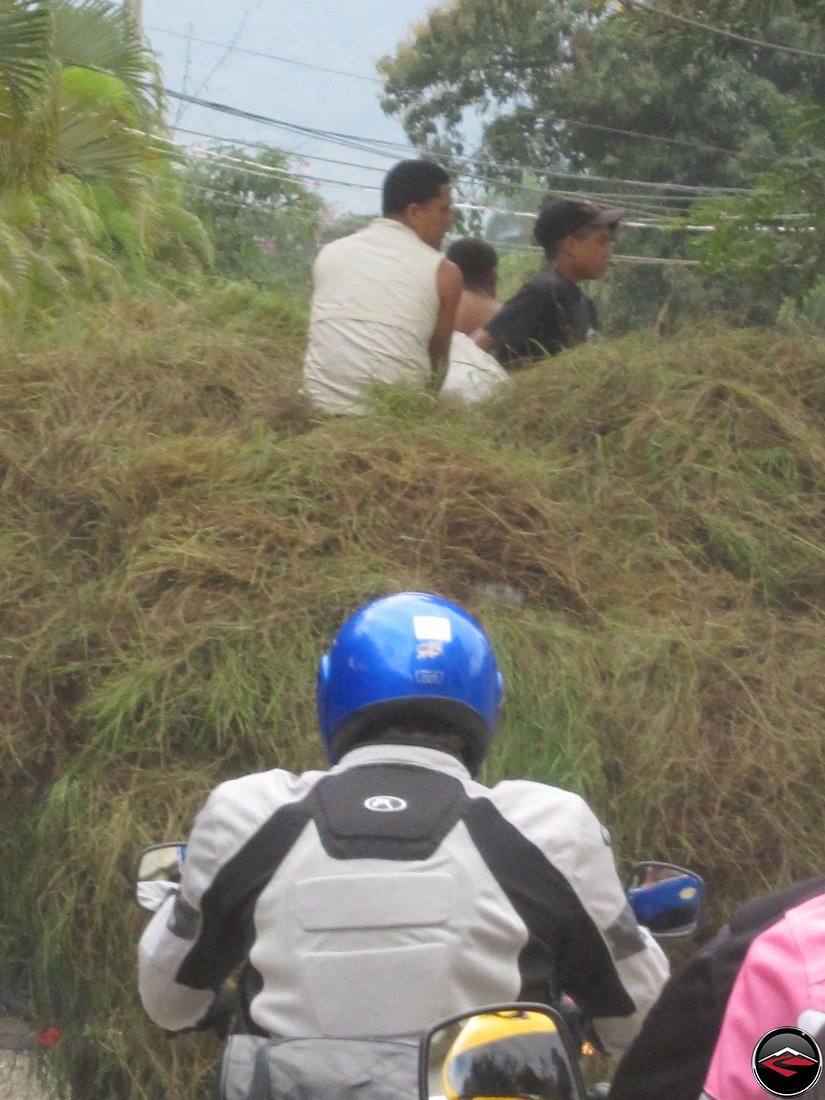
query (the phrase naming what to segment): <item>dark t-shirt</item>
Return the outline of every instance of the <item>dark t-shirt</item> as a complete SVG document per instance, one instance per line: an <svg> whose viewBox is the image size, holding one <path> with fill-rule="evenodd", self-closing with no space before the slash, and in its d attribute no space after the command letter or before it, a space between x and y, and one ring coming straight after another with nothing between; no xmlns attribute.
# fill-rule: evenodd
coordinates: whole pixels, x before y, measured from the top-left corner
<svg viewBox="0 0 825 1100"><path fill-rule="evenodd" d="M515 359L555 355L567 348L586 341L596 329L596 312L594 303L576 284L567 279L551 266L547 266L527 280L516 294L506 302L484 328L497 342L497 356L501 362L510 364Z"/></svg>

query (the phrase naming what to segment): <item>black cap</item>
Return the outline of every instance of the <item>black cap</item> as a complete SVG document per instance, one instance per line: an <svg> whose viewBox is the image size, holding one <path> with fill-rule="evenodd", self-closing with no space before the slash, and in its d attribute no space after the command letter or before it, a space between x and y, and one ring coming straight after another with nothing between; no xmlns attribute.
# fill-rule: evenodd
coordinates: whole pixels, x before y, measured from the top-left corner
<svg viewBox="0 0 825 1100"><path fill-rule="evenodd" d="M621 208L605 208L593 201L582 199L549 199L540 210L534 231L535 240L544 248L551 247L567 236L584 228L615 227L626 211Z"/></svg>

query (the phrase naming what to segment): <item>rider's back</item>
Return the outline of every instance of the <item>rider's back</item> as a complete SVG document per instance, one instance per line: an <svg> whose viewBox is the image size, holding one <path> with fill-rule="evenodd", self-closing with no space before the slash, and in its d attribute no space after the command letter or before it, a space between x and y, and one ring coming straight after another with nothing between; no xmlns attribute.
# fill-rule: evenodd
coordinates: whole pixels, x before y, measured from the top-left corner
<svg viewBox="0 0 825 1100"><path fill-rule="evenodd" d="M614 884L612 853L592 812L577 795L542 784L510 781L490 789L472 780L463 765L451 755L419 746L371 745L353 749L331 773L311 772L299 777L277 770L230 781L217 787L195 823L184 868L183 898L203 914L200 934L180 966L176 980L195 989L213 988L225 977L225 959L246 956L245 988L252 1024L265 1034L287 1036L416 1036L434 1019L478 1004L521 997L545 999L556 986L574 995L593 1015L619 1018L606 1040L623 1046L622 1030L638 1006L623 984L612 957L611 930L619 923L625 900ZM651 988L637 978L633 994L651 999L662 977L656 966ZM625 957L650 954L645 939L622 944Z"/></svg>

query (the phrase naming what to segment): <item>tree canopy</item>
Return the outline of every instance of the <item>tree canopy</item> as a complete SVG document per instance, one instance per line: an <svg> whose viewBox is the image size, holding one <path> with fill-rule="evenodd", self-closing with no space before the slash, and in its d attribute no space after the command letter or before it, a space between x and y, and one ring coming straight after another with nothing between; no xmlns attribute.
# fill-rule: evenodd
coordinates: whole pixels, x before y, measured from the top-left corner
<svg viewBox="0 0 825 1100"><path fill-rule="evenodd" d="M825 105L825 36L820 5L809 0L661 0L657 2L582 0L452 0L440 3L378 67L384 79L383 108L400 118L412 143L450 163L459 192L482 194L492 206L534 211L543 191L583 192L624 208L638 229L623 231L622 240L634 254L683 260L700 254L707 272L728 279L715 301L743 317L751 310L736 281L752 277L773 299L774 313L783 292L808 289L825 258L817 234L776 234L770 227L784 224L779 215L805 216L810 227L823 221L816 166L799 133ZM699 288L688 271L625 270L609 274L619 327L651 322L663 303L675 308ZM722 231L693 251L685 234L649 231L696 223L698 203L704 220ZM770 271L767 280L759 266L767 262L802 265L805 272Z"/></svg>
<svg viewBox="0 0 825 1100"><path fill-rule="evenodd" d="M261 285L275 281L308 282L317 240L324 222L325 207L322 198L295 174L289 155L275 147L264 147L255 152L229 145L217 144L206 148L187 159L182 175L188 208L194 211L208 229L216 250L216 273L229 278L249 278Z"/></svg>
<svg viewBox="0 0 825 1100"><path fill-rule="evenodd" d="M739 278L764 296L787 295L797 301L804 299L822 279L825 268L825 205L822 183L825 165L825 108L808 108L788 131L789 152L779 166L759 174L748 193L695 210L696 218L713 226L714 231L702 239L698 252L708 270ZM798 211L789 215L782 212L787 210Z"/></svg>
<svg viewBox="0 0 825 1100"><path fill-rule="evenodd" d="M378 64L385 81L383 109L400 117L408 135L416 144L460 157L475 154L501 171L509 164L524 164L549 178L554 170L570 167L636 179L741 186L783 148L783 123L798 101L825 102L825 39L818 4L785 2L743 3L736 0L711 0L702 4L672 2L669 14L691 22L674 21L661 8L590 0L456 0L438 5L408 39ZM808 51L797 54L758 47L736 38L711 33L699 24ZM812 57L819 42L823 58Z"/></svg>

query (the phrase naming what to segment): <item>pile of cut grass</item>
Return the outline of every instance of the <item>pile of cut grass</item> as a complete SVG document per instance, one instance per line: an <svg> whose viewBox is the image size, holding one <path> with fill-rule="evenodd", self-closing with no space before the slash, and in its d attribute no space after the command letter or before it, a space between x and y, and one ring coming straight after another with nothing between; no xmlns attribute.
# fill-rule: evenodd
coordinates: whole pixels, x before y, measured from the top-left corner
<svg viewBox="0 0 825 1100"><path fill-rule="evenodd" d="M0 368L4 421L0 434L0 774L4 785L0 946L8 959L32 960L39 1006L66 1031L59 1066L83 1100L202 1096L219 1046L202 1035L168 1039L145 1021L136 996L135 947L144 919L129 897L135 856L142 844L182 836L213 783L254 768L322 766L312 710L316 656L344 617L369 597L404 588L436 591L464 602L486 624L498 648L508 687L503 726L484 776L523 775L572 787L589 799L611 830L620 859L667 857L696 866L709 880L714 919L745 896L821 870L825 626L825 343L747 332L644 345L633 340L582 349L520 376L503 397L471 411L440 406L425 394L388 393L368 418L338 422L313 419L298 393L302 324L279 305L235 288L175 306L135 304L79 320L71 334L10 358Z"/></svg>

